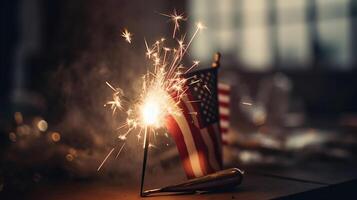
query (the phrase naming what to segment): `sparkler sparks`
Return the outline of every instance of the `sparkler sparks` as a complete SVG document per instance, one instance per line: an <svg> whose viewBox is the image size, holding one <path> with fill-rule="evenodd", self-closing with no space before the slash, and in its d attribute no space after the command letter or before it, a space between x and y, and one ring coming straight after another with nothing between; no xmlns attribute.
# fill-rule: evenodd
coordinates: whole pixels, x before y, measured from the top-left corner
<svg viewBox="0 0 357 200"><path fill-rule="evenodd" d="M188 88L186 82L191 78L184 78L183 75L189 72L199 64L199 61L193 61L193 65L189 67L184 67L182 60L185 55L187 50L199 31L205 27L202 23L198 23L195 32L186 44L184 34L177 42L177 47L168 47L164 44L166 39L162 38L156 41L151 45L144 39L146 50L146 57L152 64L147 72L143 77L142 89L138 98L131 101L136 103L129 104L127 109L123 104L123 100L127 100L123 92L120 88L116 88L107 82L106 83L113 91L113 99L107 102L115 115L116 110L126 111L127 117L126 121L119 129L120 132L123 128L127 130L119 136L120 141L124 142L131 133L139 128L139 132L136 136L140 141L143 137L145 146L153 147L153 144L149 144L147 140L152 136L158 135L156 130L165 126L166 117L169 115L179 115L178 105L186 95L185 93ZM170 18L174 23L173 38L175 38L177 30L180 28L180 22L186 20L182 14L178 14L175 10L174 13L169 15L162 14ZM127 42L131 43L132 34L125 29L122 35ZM102 166L115 149L114 147L105 158L99 167L98 171ZM122 143L116 157L118 157L124 146ZM199 82L199 81L189 83L191 85ZM140 134L144 132L144 137Z"/></svg>
<svg viewBox="0 0 357 200"><path fill-rule="evenodd" d="M242 102L243 105L252 106L252 103L248 102Z"/></svg>
<svg viewBox="0 0 357 200"><path fill-rule="evenodd" d="M173 22L174 26L174 28L172 38L175 38L176 34L176 33L180 28L180 21L184 21L187 20L184 16L183 14L178 14L175 9L173 12L173 14L161 14L164 16L169 17L172 22Z"/></svg>
<svg viewBox="0 0 357 200"><path fill-rule="evenodd" d="M125 40L129 43L131 43L132 39L132 35L127 29L123 29L125 30L123 31L121 36L124 38L125 38Z"/></svg>
<svg viewBox="0 0 357 200"><path fill-rule="evenodd" d="M115 88L110 84L107 82L105 83L114 91L113 96L113 100L109 101L105 104L105 106L107 105L111 105L111 108L113 112L113 116L114 115L116 110L118 109L121 110L123 109L122 104L123 91L119 88Z"/></svg>
<svg viewBox="0 0 357 200"><path fill-rule="evenodd" d="M112 148L111 150L107 155L100 165L97 170L98 171L101 169L105 162L113 152L115 148Z"/></svg>

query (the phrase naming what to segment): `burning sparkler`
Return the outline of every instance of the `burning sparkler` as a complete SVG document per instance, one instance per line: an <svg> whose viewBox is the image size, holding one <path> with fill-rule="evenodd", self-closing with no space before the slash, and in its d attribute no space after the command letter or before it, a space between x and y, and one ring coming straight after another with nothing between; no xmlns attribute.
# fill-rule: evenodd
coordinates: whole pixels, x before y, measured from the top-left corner
<svg viewBox="0 0 357 200"><path fill-rule="evenodd" d="M127 138L134 130L139 129L138 139L142 138L142 133L144 133L144 139L143 143L144 151L144 155L141 188L142 193L143 187L148 147L150 146L149 141L150 135L157 135L149 133L156 133L156 130L165 126L165 118L169 115L178 115L179 111L177 106L185 95L187 88L186 82L189 78L184 78L183 74L187 73L199 64L199 61L194 61L192 66L188 67L183 67L182 60L187 50L198 33L205 26L198 22L196 30L188 42L185 44L185 36L177 41L177 47L171 48L165 46L165 38L156 41L150 46L145 39L146 52L146 56L152 63L151 69L143 76L142 90L137 100L131 102L136 102L128 107L126 111L127 117L127 121L118 129L126 128L125 132L119 135L119 139L124 142ZM106 103L111 106L114 115L116 110L124 110L122 101L125 99L122 89L114 87L107 82L107 85L114 91L112 100ZM177 14L175 10L174 13L166 16L170 17L174 23L173 38L175 38L176 32L179 28L179 22L185 20L182 14ZM132 34L125 29L122 35L126 41L130 43ZM101 164L98 170L102 167L104 163L113 152L115 147L109 153ZM117 157L124 147L124 143L119 150L116 157Z"/></svg>

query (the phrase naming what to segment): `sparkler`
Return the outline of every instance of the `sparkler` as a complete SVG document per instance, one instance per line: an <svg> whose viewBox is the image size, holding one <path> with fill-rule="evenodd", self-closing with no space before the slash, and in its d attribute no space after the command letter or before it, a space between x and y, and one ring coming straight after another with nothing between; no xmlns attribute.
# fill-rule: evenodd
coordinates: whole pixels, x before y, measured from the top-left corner
<svg viewBox="0 0 357 200"><path fill-rule="evenodd" d="M114 91L112 100L107 102L115 115L116 110L126 111L127 117L126 122L118 129L126 128L126 131L117 137L124 142L127 138L134 130L139 129L137 136L139 140L142 138L141 133L144 133L144 139L143 144L144 152L141 182L141 196L143 196L143 189L148 150L151 145L149 140L151 135L155 136L158 129L165 126L166 116L171 115L179 115L180 111L177 106L186 94L187 87L186 83L189 79L182 76L190 71L199 64L199 61L194 61L192 66L186 67L182 64L182 60L197 33L205 27L202 23L198 23L195 32L187 43L185 43L185 35L178 40L175 38L177 30L180 28L179 22L186 20L182 14L178 14L175 10L174 13L166 16L170 17L174 24L173 37L177 42L177 47L170 48L165 45L165 38L156 41L150 46L145 39L146 56L153 64L142 78L143 82L141 92L139 96L128 108L124 108L123 101L128 100L120 88L116 88L107 82L105 83ZM131 33L124 29L122 36L127 42L131 43ZM109 153L101 164L98 170L102 167L104 163L113 152L115 147ZM119 150L116 157L123 151L124 143Z"/></svg>

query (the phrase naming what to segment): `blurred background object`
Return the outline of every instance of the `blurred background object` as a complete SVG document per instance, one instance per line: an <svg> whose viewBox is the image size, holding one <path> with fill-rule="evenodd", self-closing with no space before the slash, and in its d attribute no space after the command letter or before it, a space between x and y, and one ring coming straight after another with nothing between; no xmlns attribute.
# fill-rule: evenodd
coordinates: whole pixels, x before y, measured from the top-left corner
<svg viewBox="0 0 357 200"><path fill-rule="evenodd" d="M357 0L205 0L179 1L111 0L100 1L94 0L79 1L59 0L5 0L0 3L1 18L0 125L0 191L25 191L37 184L67 180L96 180L100 179L121 181L136 180L138 176L141 150L135 138L126 145L120 159L107 162L101 172L96 171L104 157L117 142L117 128L124 117L120 115L113 116L103 105L111 96L111 90L106 86L105 81L126 89L128 97L134 96L139 83L136 79L146 70L144 37L151 42L163 37L170 37L173 26L159 13L171 13L175 10L188 16L188 24L181 27L180 32L192 34L194 25L199 20L208 27L193 43L189 51L191 59L200 60L200 67L210 67L213 53L221 51L220 81L231 85L231 111L229 141L224 150L228 166L241 166L247 170L289 174L283 169L297 167L300 171L294 171L293 176L309 178L313 171L326 163L328 172L342 173L339 166L346 165L352 168L356 165L357 95L356 62L357 42ZM150 173L157 174L163 171L169 171L179 163L175 146L168 136L158 136L160 142L152 150L153 158L150 162ZM120 35L125 27L134 34L132 44L125 43Z"/></svg>
<svg viewBox="0 0 357 200"><path fill-rule="evenodd" d="M229 150L233 164L239 159L243 162L250 160L250 155L253 160L264 160L267 156L240 150L247 148L255 151L260 148L270 155L277 155L275 150L288 151L293 143L301 150L308 146L316 146L328 152L330 148L323 146L326 135L323 129L339 129L337 136L349 124L350 128L357 109L356 104L357 96L355 76L356 72L356 60L353 56L357 49L355 36L356 24L356 1L350 0L337 1L333 0L294 1L274 0L265 1L255 0L224 1L212 0L208 3L203 0L189 2L189 12L194 19L203 21L209 29L206 34L198 38L192 50L192 55L207 63L212 53L217 50L222 53L222 60L221 79L235 88L232 106L231 133L231 143L240 147ZM293 134L298 127L315 127L315 133L311 134L309 129ZM237 151L233 156L231 151ZM338 123L342 120L344 125ZM279 158L276 162L281 163Z"/></svg>

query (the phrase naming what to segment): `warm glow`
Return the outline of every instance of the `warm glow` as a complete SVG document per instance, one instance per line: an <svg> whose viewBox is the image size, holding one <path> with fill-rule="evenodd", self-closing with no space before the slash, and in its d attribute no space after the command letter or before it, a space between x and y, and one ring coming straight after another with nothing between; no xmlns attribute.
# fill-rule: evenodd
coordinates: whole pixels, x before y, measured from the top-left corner
<svg viewBox="0 0 357 200"><path fill-rule="evenodd" d="M192 78L185 75L199 64L199 61L194 61L191 66L185 66L183 62L184 58L191 44L198 33L206 27L202 23L198 23L195 31L189 40L184 33L181 37L175 37L180 28L180 22L187 20L183 14L178 14L175 10L173 14L161 14L170 18L174 25L172 37L177 43L170 42L166 44L166 39L162 38L150 44L144 39L146 54L150 65L147 70L146 74L142 75L142 85L138 98L130 98L125 96L122 89L114 87L106 81L106 84L114 91L112 100L108 101L105 105L110 105L114 115L116 110L125 111L127 116L126 121L117 129L121 132L118 137L120 141L124 141L129 137L131 133L138 129L136 137L139 139L144 138L144 145L149 144L149 148L154 145L147 143L148 136L155 136L158 130L165 127L166 117L170 115L180 116L182 113L178 105L185 98L188 87L187 81ZM131 43L132 35L127 29L123 29L122 36L127 42ZM113 152L115 148L112 149L98 168L99 171L104 163ZM201 80L191 81L190 85L198 84ZM178 46L166 46L172 43ZM118 156L121 151L122 147L117 155ZM67 160L71 160L70 155ZM124 132L121 128L125 128Z"/></svg>
<svg viewBox="0 0 357 200"><path fill-rule="evenodd" d="M40 131L45 132L47 130L48 126L47 122L45 120L41 120L37 123L37 127Z"/></svg>
<svg viewBox="0 0 357 200"><path fill-rule="evenodd" d="M61 137L60 133L56 132L52 132L51 137L51 138L53 142L59 142L61 138Z"/></svg>
<svg viewBox="0 0 357 200"><path fill-rule="evenodd" d="M155 102L151 100L150 99L147 103L146 101L142 108L142 112L143 122L148 125L153 125L158 123L158 120L160 112L160 108L157 102Z"/></svg>
<svg viewBox="0 0 357 200"><path fill-rule="evenodd" d="M200 29L205 29L206 28L204 24L200 22L198 22L197 25L197 29L202 30Z"/></svg>

